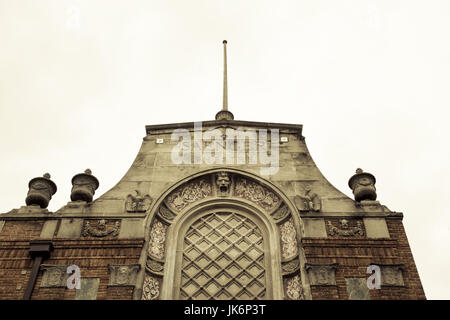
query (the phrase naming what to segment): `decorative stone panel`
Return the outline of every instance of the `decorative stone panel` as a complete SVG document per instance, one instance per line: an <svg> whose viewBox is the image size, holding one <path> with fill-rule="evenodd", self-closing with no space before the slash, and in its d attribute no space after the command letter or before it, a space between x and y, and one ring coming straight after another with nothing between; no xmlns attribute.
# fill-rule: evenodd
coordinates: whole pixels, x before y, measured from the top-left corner
<svg viewBox="0 0 450 320"><path fill-rule="evenodd" d="M98 278L81 278L80 283L80 289L77 289L76 292L75 299L78 300L96 300L100 279Z"/></svg>
<svg viewBox="0 0 450 320"><path fill-rule="evenodd" d="M365 235L363 224L361 221L353 219L347 219L343 218L345 219L340 219L338 223L335 221L327 220L328 231L328 235L332 237L338 236L339 237L364 237Z"/></svg>
<svg viewBox="0 0 450 320"><path fill-rule="evenodd" d="M304 294L302 285L300 277L298 274L294 276L289 278L285 278L284 281L285 299L288 300L304 300Z"/></svg>
<svg viewBox="0 0 450 320"><path fill-rule="evenodd" d="M381 285L384 286L404 286L403 273L402 274L403 265L379 265L379 266L381 270Z"/></svg>
<svg viewBox="0 0 450 320"><path fill-rule="evenodd" d="M267 211L270 212L279 206L282 200L274 193L264 186L256 182L239 176L236 180L236 184L234 192L234 196L240 197L255 203Z"/></svg>
<svg viewBox="0 0 450 320"><path fill-rule="evenodd" d="M83 237L94 237L101 238L109 236L112 237L117 237L119 233L120 227L120 220L111 220L102 219L98 220L85 220L84 223L82 234Z"/></svg>
<svg viewBox="0 0 450 320"><path fill-rule="evenodd" d="M55 287L67 287L67 280L69 276L67 272L67 265L55 265L41 264L41 270L43 270L43 275L40 287L44 288Z"/></svg>
<svg viewBox="0 0 450 320"><path fill-rule="evenodd" d="M381 238L390 238L389 231L386 222L385 218L365 218L363 219L365 228L367 235L368 238L376 239Z"/></svg>
<svg viewBox="0 0 450 320"><path fill-rule="evenodd" d="M161 279L158 278L150 275L146 274L143 285L142 300L158 300L160 295Z"/></svg>
<svg viewBox="0 0 450 320"><path fill-rule="evenodd" d="M165 244L168 225L167 225L156 219L155 219L152 224L150 232L150 237L148 249L148 253L149 255L159 259L163 259L165 255Z"/></svg>
<svg viewBox="0 0 450 320"><path fill-rule="evenodd" d="M336 285L335 274L336 269L338 264L306 264L305 268L307 272L311 285Z"/></svg>
<svg viewBox="0 0 450 320"><path fill-rule="evenodd" d="M212 185L210 180L205 178L202 178L189 182L179 187L170 194L167 198L166 203L168 207L176 212L180 212L189 205L195 202L210 196L212 195Z"/></svg>
<svg viewBox="0 0 450 320"><path fill-rule="evenodd" d="M348 298L350 300L370 300L370 296L368 287L367 286L367 279L365 278L347 278L345 280L346 282L346 286Z"/></svg>
<svg viewBox="0 0 450 320"><path fill-rule="evenodd" d="M109 286L135 286L137 274L140 269L140 264L125 265L121 265L109 264L110 277L109 282Z"/></svg>
<svg viewBox="0 0 450 320"><path fill-rule="evenodd" d="M297 237L296 232L293 221L292 216L291 218L279 226L280 231L281 243L281 254L283 259L286 260L291 258L297 255L298 253Z"/></svg>
<svg viewBox="0 0 450 320"><path fill-rule="evenodd" d="M149 209L152 202L152 198L147 194L145 195L141 195L139 191L135 189L136 195L129 194L125 202L125 208L127 212L136 213L140 213L145 212Z"/></svg>

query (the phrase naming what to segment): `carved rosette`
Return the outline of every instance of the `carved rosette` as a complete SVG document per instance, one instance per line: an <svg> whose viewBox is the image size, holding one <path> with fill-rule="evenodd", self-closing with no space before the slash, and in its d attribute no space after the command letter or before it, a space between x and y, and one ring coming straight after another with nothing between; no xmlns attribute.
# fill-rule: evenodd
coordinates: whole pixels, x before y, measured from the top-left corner
<svg viewBox="0 0 450 320"><path fill-rule="evenodd" d="M160 292L161 280L157 278L147 274L145 277L142 292L142 300L155 300L159 299Z"/></svg>
<svg viewBox="0 0 450 320"><path fill-rule="evenodd" d="M354 236L358 235L362 237L365 234L363 226L361 221L356 221L356 226L352 227L351 228L350 223L347 219L342 219L338 222L340 223L340 228L339 228L334 225L333 225L331 221L327 221L328 227L328 234L331 236L342 236L347 237Z"/></svg>
<svg viewBox="0 0 450 320"><path fill-rule="evenodd" d="M235 188L234 192L235 196L240 197L255 203L267 211L270 212L278 207L281 203L281 199L274 193L265 187L258 183L241 177L237 179Z"/></svg>
<svg viewBox="0 0 450 320"><path fill-rule="evenodd" d="M127 212L137 212L135 213L145 212L149 209L152 202L152 198L147 194L143 197L138 190L135 190L136 194L135 196L130 194L128 195L126 200L125 203L125 208Z"/></svg>
<svg viewBox="0 0 450 320"><path fill-rule="evenodd" d="M190 182L186 184L181 186L171 193L167 198L167 206L178 213L190 204L210 196L212 195L212 186L210 181L203 178L198 180Z"/></svg>
<svg viewBox="0 0 450 320"><path fill-rule="evenodd" d="M113 237L117 237L119 233L120 227L120 220L115 221L102 219L97 221L93 220L85 220L82 232L82 237L105 237L109 236Z"/></svg>
<svg viewBox="0 0 450 320"><path fill-rule="evenodd" d="M125 265L121 265L109 264L110 277L109 282L109 286L135 286L136 282L137 274L140 268L140 264Z"/></svg>
<svg viewBox="0 0 450 320"><path fill-rule="evenodd" d="M286 279L285 280L285 285L284 283L285 291L285 296L287 300L304 300L304 295L300 277L299 275L296 275L290 278Z"/></svg>
<svg viewBox="0 0 450 320"><path fill-rule="evenodd" d="M297 255L298 254L297 237L296 232L293 221L292 216L291 218L279 226L281 238L281 247L282 251L281 253L283 260L287 260Z"/></svg>
<svg viewBox="0 0 450 320"><path fill-rule="evenodd" d="M150 237L148 250L148 254L158 259L163 259L165 254L165 243L168 226L160 221L155 219L152 225L150 233Z"/></svg>
<svg viewBox="0 0 450 320"><path fill-rule="evenodd" d="M66 283L69 276L67 273L67 265L48 265L44 264L40 266L43 271L43 275L40 287L66 287L67 285Z"/></svg>

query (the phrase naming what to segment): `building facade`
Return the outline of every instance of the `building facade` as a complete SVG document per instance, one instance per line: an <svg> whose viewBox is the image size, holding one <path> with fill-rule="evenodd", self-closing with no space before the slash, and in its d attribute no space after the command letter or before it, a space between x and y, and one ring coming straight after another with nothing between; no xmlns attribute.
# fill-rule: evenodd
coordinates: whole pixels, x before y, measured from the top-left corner
<svg viewBox="0 0 450 320"><path fill-rule="evenodd" d="M93 201L93 197L99 182L89 170L74 176L71 201L55 212L49 212L46 208L57 187L48 174L31 180L25 206L0 215L0 299L290 299L426 299L402 223L403 214L391 211L376 200L375 177L358 169L348 182L356 198L351 199L332 186L316 167L307 149L300 125L235 121L229 111L220 111L215 120L201 123L183 123L147 126L141 149L129 170L117 185ZM280 159L269 162L267 158L278 153ZM376 288L367 284L372 273L372 283ZM220 142L211 147L213 139Z"/></svg>

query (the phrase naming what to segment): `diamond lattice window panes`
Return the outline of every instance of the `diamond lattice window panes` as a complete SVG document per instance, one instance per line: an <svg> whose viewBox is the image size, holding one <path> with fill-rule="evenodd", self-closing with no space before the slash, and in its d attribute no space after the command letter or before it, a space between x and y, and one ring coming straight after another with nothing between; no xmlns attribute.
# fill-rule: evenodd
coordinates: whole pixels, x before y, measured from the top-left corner
<svg viewBox="0 0 450 320"><path fill-rule="evenodd" d="M184 239L183 250L183 258L181 274L180 299L266 299L266 289L264 249L264 241L261 231L254 222L242 215L234 213L212 213L197 220L190 226Z"/></svg>

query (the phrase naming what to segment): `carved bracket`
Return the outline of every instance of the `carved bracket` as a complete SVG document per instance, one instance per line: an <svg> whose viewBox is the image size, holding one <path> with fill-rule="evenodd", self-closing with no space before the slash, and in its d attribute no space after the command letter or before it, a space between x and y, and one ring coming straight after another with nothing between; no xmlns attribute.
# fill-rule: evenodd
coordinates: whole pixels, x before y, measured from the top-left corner
<svg viewBox="0 0 450 320"><path fill-rule="evenodd" d="M278 223L279 223L287 219L291 214L291 213L288 207L283 203L275 212L271 215L275 222Z"/></svg>
<svg viewBox="0 0 450 320"><path fill-rule="evenodd" d="M295 273L299 270L300 266L300 262L299 262L298 258L296 258L290 261L282 262L282 272L283 276L291 275L291 274Z"/></svg>

